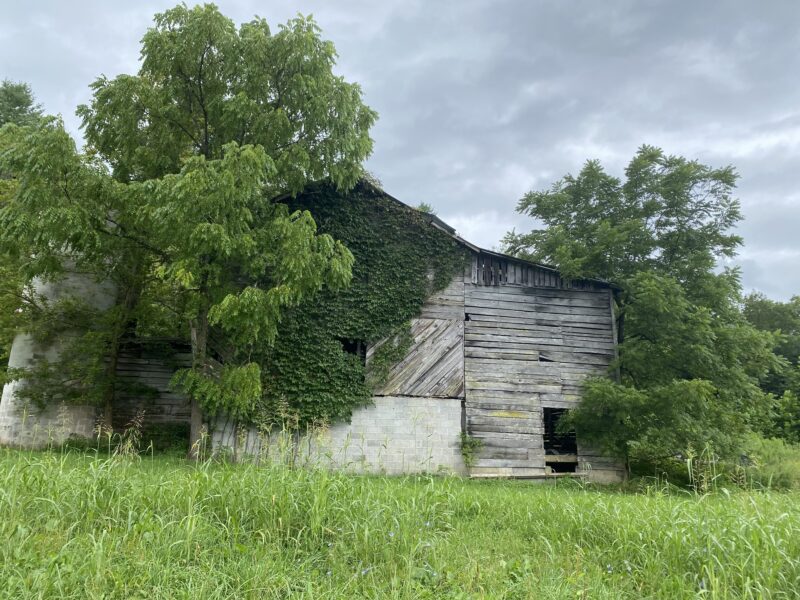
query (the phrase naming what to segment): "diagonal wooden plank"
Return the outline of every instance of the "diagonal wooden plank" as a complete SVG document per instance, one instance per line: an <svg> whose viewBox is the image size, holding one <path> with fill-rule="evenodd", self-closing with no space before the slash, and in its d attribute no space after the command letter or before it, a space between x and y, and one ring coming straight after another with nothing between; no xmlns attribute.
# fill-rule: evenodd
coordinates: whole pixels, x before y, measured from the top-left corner
<svg viewBox="0 0 800 600"><path fill-rule="evenodd" d="M430 319L420 318L412 321L411 330L414 342L406 357L391 369L386 382L376 393L380 395L399 395L429 397L463 397L464 389L464 364L463 320L459 319Z"/></svg>

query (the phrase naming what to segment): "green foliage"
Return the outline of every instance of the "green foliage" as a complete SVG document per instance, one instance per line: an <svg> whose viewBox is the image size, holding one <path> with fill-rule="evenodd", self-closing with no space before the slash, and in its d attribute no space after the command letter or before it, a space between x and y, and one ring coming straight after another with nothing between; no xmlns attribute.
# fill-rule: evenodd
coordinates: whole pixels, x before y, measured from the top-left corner
<svg viewBox="0 0 800 600"><path fill-rule="evenodd" d="M142 437L144 447L151 447L153 452L161 452L174 454L180 456L186 456L189 449L188 444L190 431L188 423L164 423L158 424L147 425L143 428Z"/></svg>
<svg viewBox="0 0 800 600"><path fill-rule="evenodd" d="M253 411L261 396L261 373L259 365L254 362L242 366L220 365L208 364L203 372L196 369L183 369L176 372L171 381L171 386L182 390L198 401L205 412L212 417L222 410L234 420L246 420L252 417Z"/></svg>
<svg viewBox="0 0 800 600"><path fill-rule="evenodd" d="M42 115L41 105L36 104L34 95L29 85L22 82L13 82L5 78L0 85L0 127L8 123L19 125L27 125L34 124Z"/></svg>
<svg viewBox="0 0 800 600"><path fill-rule="evenodd" d="M750 436L746 447L747 457L750 463L746 470L749 484L753 486L774 489L800 489L800 445L787 443L784 439L771 439L758 436Z"/></svg>
<svg viewBox="0 0 800 600"><path fill-rule="evenodd" d="M763 429L765 435L782 439L789 443L800 444L800 398L797 392L790 390L786 390L782 395L775 397L772 408L770 421Z"/></svg>
<svg viewBox="0 0 800 600"><path fill-rule="evenodd" d="M764 434L768 436L781 438L791 443L800 443L800 297L794 297L788 302L784 303L770 300L762 294L753 293L744 298L743 311L745 316L752 325L760 330L772 333L775 337L774 351L783 359L782 363L761 378L761 387L772 396L771 410L761 428Z"/></svg>
<svg viewBox="0 0 800 600"><path fill-rule="evenodd" d="M319 470L270 465L202 463L193 468L173 458L99 459L90 454L0 452L0 535L7 542L0 547L0 581L8 598L174 598L190 593L197 598L388 598L420 600L473 598L622 599L659 598L795 598L800 570L800 514L796 494L744 491L700 495L652 485L641 495L560 484L533 486L526 482L478 481L449 477L359 477Z"/></svg>
<svg viewBox="0 0 800 600"><path fill-rule="evenodd" d="M314 298L287 312L279 327L276 344L263 355L265 399L264 417L274 419L284 404L297 413L301 422L330 421L349 417L354 407L368 402L373 388L380 386L391 366L404 357L411 343L408 321L419 314L424 302L432 293L444 289L464 266L465 254L453 239L429 225L426 216L400 204L369 184L361 183L348 194L339 193L329 184L314 186L292 201L292 209L310 210L321 231L339 240L350 249L354 257L351 286L337 292L323 290ZM342 339L374 344L387 340L374 350L367 374L358 356L343 351Z"/></svg>
<svg viewBox="0 0 800 600"><path fill-rule="evenodd" d="M20 261L20 271L28 280L37 277L46 279L60 276L67 268L94 275L99 279L119 271L124 260L124 251L130 247L127 232L115 225L112 214L123 214L126 202L121 194L122 188L106 176L104 164L91 157L78 153L74 142L65 130L60 119L49 117L30 127L7 126L0 131L0 170L10 173L17 179L13 192L0 207L0 248Z"/></svg>
<svg viewBox="0 0 800 600"><path fill-rule="evenodd" d="M103 165L79 153L59 119L46 117L29 126L6 125L0 132L0 171L13 175L13 185L6 187L7 195L0 200L0 265L0 307L16 315L13 320L0 317L3 337L10 340L15 330L30 330L39 341L41 361L31 367L8 373L13 378L26 377L30 381L18 394L38 405L58 399L91 404L113 389L113 374L106 373L105 360L126 317L122 306L105 312L92 309L86 302L69 296L69 284L63 285L73 272L83 279L120 283L130 271L130 260L137 254L131 250L124 231L115 226L109 215L122 210L117 186L104 173ZM61 299L40 297L36 291L43 285L51 289L65 289L55 295ZM58 332L58 340L47 331Z"/></svg>
<svg viewBox="0 0 800 600"><path fill-rule="evenodd" d="M622 284L638 272L645 271L672 276L682 281L708 277L717 257L734 255L742 239L727 231L741 219L739 204L732 196L737 176L732 167L714 169L682 157L667 156L658 148L642 146L626 168L624 182L606 173L598 161L588 161L577 176L567 175L549 190L527 193L519 203L518 212L541 220L546 227L526 234L509 233L504 240L510 252L556 266L568 277L591 276Z"/></svg>
<svg viewBox="0 0 800 600"><path fill-rule="evenodd" d="M0 247L0 387L6 380L6 367L13 337L27 322L24 306L32 290L26 288L26 279L20 274L20 258L6 248ZM0 85L0 128L7 124L19 126L35 124L42 116L41 107L35 103L35 99L29 85L21 82L15 83L5 79ZM17 183L0 162L0 210L15 195ZM6 147L6 135L0 133L0 154L4 154Z"/></svg>
<svg viewBox="0 0 800 600"><path fill-rule="evenodd" d="M674 380L668 383L643 390L617 384L607 379L595 379L587 382L584 387L583 403L580 409L571 411L563 418L563 427L575 428L583 442L597 447L615 456L651 465L666 461L692 447L703 447L708 444L721 454L732 457L740 448L741 437L746 431L740 420L719 401L716 388L708 381L699 379L687 380Z"/></svg>
<svg viewBox="0 0 800 600"><path fill-rule="evenodd" d="M0 387L4 384L7 379L6 369L12 342L16 334L28 321L26 312L23 307L27 293L32 291L26 288L24 279L19 275L16 259L0 251Z"/></svg>
<svg viewBox="0 0 800 600"><path fill-rule="evenodd" d="M87 141L112 164L117 180L147 180L180 171L187 156L200 155L210 159L221 158L225 144L259 145L270 159L273 172L266 183L268 198L283 192L299 192L307 182L330 176L339 187L351 188L361 173L360 163L371 152L372 142L367 134L377 115L362 103L360 88L333 73L336 55L332 42L322 39L319 28L311 17L296 17L272 32L265 19L255 19L238 27L212 4L193 6L180 5L155 16L153 25L142 38L142 67L137 75L121 75L111 81L101 76L93 85L93 103L78 110L84 121Z"/></svg>
<svg viewBox="0 0 800 600"><path fill-rule="evenodd" d="M120 310L110 332L115 344L134 322L150 333L160 325L189 335L193 346L194 376L183 374L176 379L211 411L228 407L235 416L251 414L260 383L249 355L274 341L282 312L324 288L337 289L349 283L353 256L342 244L318 231L309 212L289 210L281 199L300 192L308 182L329 178L340 190L352 187L362 174L361 163L373 149L369 131L377 115L362 103L359 87L334 74L335 50L310 17L296 17L273 32L262 18L238 27L211 4L192 7L181 5L159 14L142 39L142 61L139 73L95 80L91 104L79 107L87 146L81 155L58 119L51 119L35 126L3 128L0 134L0 170L19 178L11 199L0 208L0 249L22 259L25 277L54 278L69 268L118 285ZM213 369L209 344L210 327L214 327L237 352L227 354L225 369ZM230 383L243 397L223 389ZM172 326L164 316L165 309L172 312Z"/></svg>
<svg viewBox="0 0 800 600"><path fill-rule="evenodd" d="M108 321L114 318L113 311L92 310L83 300L67 297L51 304L39 297L28 305L28 310L34 313L28 320L26 330L30 333L39 358L30 366L7 369L7 380L25 379L27 383L16 390L16 396L24 403L41 409L48 404L63 403L69 404L102 405L107 388L110 384L106 361L110 341Z"/></svg>
<svg viewBox="0 0 800 600"><path fill-rule="evenodd" d="M420 202L415 208L421 212L428 214L435 215L436 213L433 207L429 204L425 202Z"/></svg>
<svg viewBox="0 0 800 600"><path fill-rule="evenodd" d="M226 410L239 419L251 413L260 390L249 355L274 342L282 312L326 286L334 290L349 283L352 257L343 245L327 235L318 235L310 213L289 211L284 204L268 200L282 194L299 192L310 181L328 177L340 188L350 188L362 173L360 163L372 150L368 131L377 115L362 103L360 89L333 74L335 51L311 18L296 17L273 34L264 19L256 19L238 28L213 5L189 7L182 5L155 16L155 25L143 36L142 67L136 76L122 75L111 81L101 77L95 82L93 103L80 109L89 146L111 164L116 180L128 182L128 195L138 209L129 219L135 229L144 232L156 258L155 274L176 291L188 317L195 360L194 375L183 373L175 380L209 411ZM217 326L237 350L221 373L210 368L208 349L209 325ZM226 391L223 376L234 377L242 399Z"/></svg>
<svg viewBox="0 0 800 600"><path fill-rule="evenodd" d="M779 332L780 335L775 351L796 367L800 358L800 296L795 296L788 302L780 302L771 300L762 294L754 292L744 298L743 307L744 315L751 324L763 331ZM776 387L770 390L777 393L789 388L785 387Z"/></svg>
<svg viewBox="0 0 800 600"><path fill-rule="evenodd" d="M471 436L465 432L462 432L460 438L460 448L464 463L465 466L469 469L474 465L483 446L483 441L479 438Z"/></svg>
<svg viewBox="0 0 800 600"><path fill-rule="evenodd" d="M741 217L738 203L732 196L737 176L731 167L716 169L683 158L667 156L659 149L643 146L628 165L624 182L606 173L597 161L588 161L578 176L567 176L546 191L528 193L519 203L519 212L541 220L547 228L524 234L509 233L504 240L511 253L554 264L567 276L600 278L616 283L616 309L620 336L619 359L614 366L622 376L620 382L588 382L582 404L567 419L580 438L596 444L622 458L658 462L692 447L703 448L710 443L715 452L731 457L743 445L746 433L764 420L770 401L759 387L759 380L781 364L772 351L776 336L753 328L740 312L740 283L736 270L716 270L717 259L733 256L742 240L729 231Z"/></svg>

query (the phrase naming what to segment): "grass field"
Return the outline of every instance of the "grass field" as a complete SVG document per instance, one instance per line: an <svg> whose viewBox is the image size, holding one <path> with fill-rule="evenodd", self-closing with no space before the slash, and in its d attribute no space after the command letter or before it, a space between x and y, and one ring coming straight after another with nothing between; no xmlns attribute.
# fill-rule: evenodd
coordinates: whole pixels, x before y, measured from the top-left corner
<svg viewBox="0 0 800 600"><path fill-rule="evenodd" d="M570 485L537 485L520 482L479 482L437 477L390 478L349 476L327 472L206 463L194 466L175 458L109 459L80 454L32 453L0 450L0 593L9 598L513 598L797 598L800 587L800 497L797 493L722 491L704 496L652 488L636 494Z"/></svg>

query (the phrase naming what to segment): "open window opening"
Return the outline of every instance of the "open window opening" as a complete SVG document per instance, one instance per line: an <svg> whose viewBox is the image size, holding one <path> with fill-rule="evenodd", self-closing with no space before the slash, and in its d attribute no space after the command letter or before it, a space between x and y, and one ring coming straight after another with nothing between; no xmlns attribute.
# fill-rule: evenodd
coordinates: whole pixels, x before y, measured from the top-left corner
<svg viewBox="0 0 800 600"><path fill-rule="evenodd" d="M568 409L560 408L547 408L543 409L543 421L545 460L545 464L553 473L564 473L577 472L577 440L574 432L561 433L557 428L558 422Z"/></svg>
<svg viewBox="0 0 800 600"><path fill-rule="evenodd" d="M343 350L358 357L362 365L366 365L367 349L367 343L362 340L342 338L338 338L342 346Z"/></svg>

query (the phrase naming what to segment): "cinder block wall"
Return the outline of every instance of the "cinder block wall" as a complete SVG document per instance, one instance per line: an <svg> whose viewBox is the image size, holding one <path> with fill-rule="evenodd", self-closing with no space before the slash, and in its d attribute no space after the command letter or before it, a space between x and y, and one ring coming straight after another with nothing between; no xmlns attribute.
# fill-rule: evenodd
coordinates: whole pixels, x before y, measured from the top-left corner
<svg viewBox="0 0 800 600"><path fill-rule="evenodd" d="M252 429L236 431L233 423L219 418L212 427L211 440L213 449L228 448L236 452L266 459L273 458L285 459L287 453L294 453L294 459L301 463L335 467L353 472L397 474L429 472L466 474L466 470L460 450L461 418L461 401L456 399L399 397L373 397L374 405L357 409L349 423L338 423L326 429L302 436L294 444L278 431L267 434Z"/></svg>

